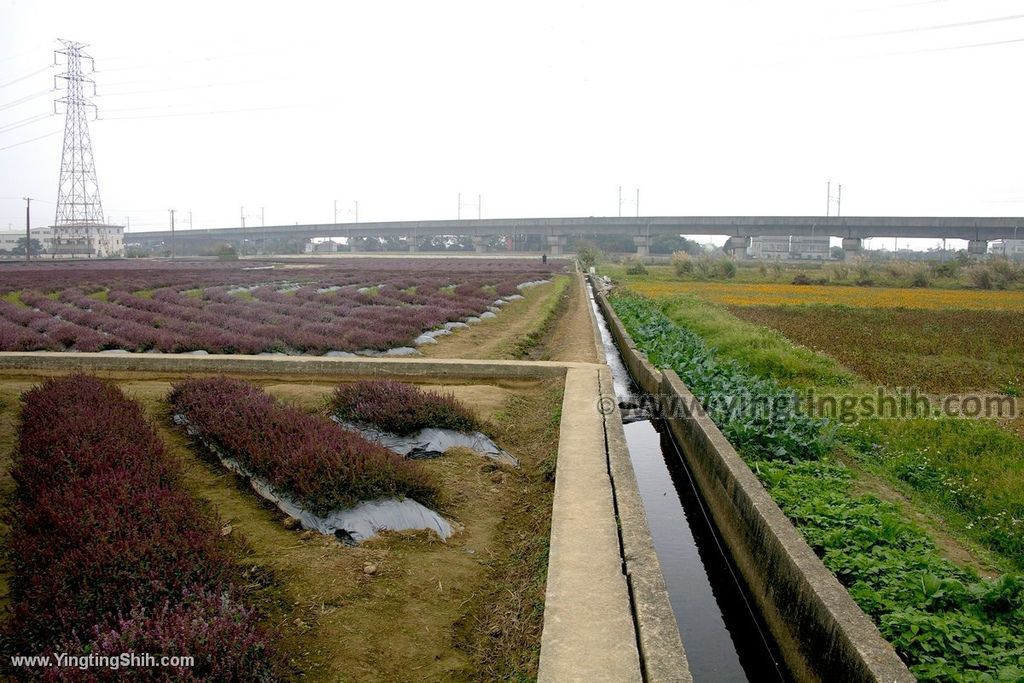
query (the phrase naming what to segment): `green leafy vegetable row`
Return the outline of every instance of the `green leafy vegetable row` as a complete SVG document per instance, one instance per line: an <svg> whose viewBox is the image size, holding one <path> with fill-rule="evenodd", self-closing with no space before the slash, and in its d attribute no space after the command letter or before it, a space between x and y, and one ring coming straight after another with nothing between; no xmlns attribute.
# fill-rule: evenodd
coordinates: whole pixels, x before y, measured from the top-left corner
<svg viewBox="0 0 1024 683"><path fill-rule="evenodd" d="M739 363L717 359L714 351L697 335L674 324L646 298L628 294L618 294L613 297L613 306L635 341L657 367L671 367L700 401L709 415L738 450L752 458L796 460L819 458L829 452L834 444L834 429L828 421L797 412L799 397L793 390L784 388L773 380L752 375Z"/></svg>

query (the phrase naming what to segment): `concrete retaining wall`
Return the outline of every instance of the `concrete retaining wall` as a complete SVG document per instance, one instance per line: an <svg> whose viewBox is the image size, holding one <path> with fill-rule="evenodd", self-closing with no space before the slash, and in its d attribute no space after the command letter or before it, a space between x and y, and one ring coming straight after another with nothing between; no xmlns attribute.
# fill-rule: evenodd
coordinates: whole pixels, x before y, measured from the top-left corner
<svg viewBox="0 0 1024 683"><path fill-rule="evenodd" d="M783 654L787 666L797 681L876 681L888 683L910 683L915 679L889 644L837 580L821 562L714 423L705 416L688 411L698 402L671 369L660 374L637 349L604 295L597 292L598 301L625 362L638 384L646 391L673 402L682 410L666 419L727 546Z"/></svg>
<svg viewBox="0 0 1024 683"><path fill-rule="evenodd" d="M579 366L598 367L592 364L542 362L400 358L362 358L340 357L155 354L120 354L41 352L0 352L0 372L46 372L59 373L74 372L105 373L132 372L179 374L221 373L253 375L312 376L328 378L375 377L414 378L418 376L441 379L494 380L560 378L564 376L567 367Z"/></svg>

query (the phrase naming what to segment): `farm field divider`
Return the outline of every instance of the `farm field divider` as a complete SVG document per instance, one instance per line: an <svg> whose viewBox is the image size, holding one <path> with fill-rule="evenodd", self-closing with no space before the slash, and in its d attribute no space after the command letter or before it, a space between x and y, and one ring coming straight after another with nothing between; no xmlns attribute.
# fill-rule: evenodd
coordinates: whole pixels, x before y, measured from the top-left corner
<svg viewBox="0 0 1024 683"><path fill-rule="evenodd" d="M890 645L841 584L823 564L710 418L689 413L667 417L668 426L678 441L716 523L777 642L792 674L800 681L823 681L842 680L908 682L916 680ZM601 289L595 285L595 295L625 363L635 381L647 394L663 396L685 410L695 405L697 401L672 370L658 371L637 347Z"/></svg>

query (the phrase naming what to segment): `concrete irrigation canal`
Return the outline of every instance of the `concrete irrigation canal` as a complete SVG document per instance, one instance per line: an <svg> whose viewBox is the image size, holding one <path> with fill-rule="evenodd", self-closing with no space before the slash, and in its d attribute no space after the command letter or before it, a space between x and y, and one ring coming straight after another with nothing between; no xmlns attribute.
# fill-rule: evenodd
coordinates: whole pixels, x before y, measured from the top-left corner
<svg viewBox="0 0 1024 683"><path fill-rule="evenodd" d="M723 546L682 456L663 424L646 412L644 398L631 379L615 345L605 320L591 293L590 302L597 321L607 363L611 370L616 397L625 420L624 432L651 535L663 573L674 613L684 643L691 674L696 682L725 683L737 681L789 681L789 677L781 665L777 649L751 602L746 589Z"/></svg>

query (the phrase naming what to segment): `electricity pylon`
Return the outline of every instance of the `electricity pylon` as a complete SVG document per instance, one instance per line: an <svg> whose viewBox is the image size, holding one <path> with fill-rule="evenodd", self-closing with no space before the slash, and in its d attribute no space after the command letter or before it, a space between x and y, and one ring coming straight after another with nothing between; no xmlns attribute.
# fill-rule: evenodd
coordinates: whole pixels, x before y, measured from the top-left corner
<svg viewBox="0 0 1024 683"><path fill-rule="evenodd" d="M89 231L106 232L100 227L105 226L89 132L86 111L89 107L97 108L84 94L84 84L91 84L95 96L95 82L82 72L82 59L88 59L94 71L93 58L84 52L85 44L61 39L63 49L55 51L55 63L58 54L66 57L66 72L55 77L67 81L65 95L54 102L55 114L58 102L67 105L63 147L53 240L55 253L85 253L90 255L96 250Z"/></svg>

